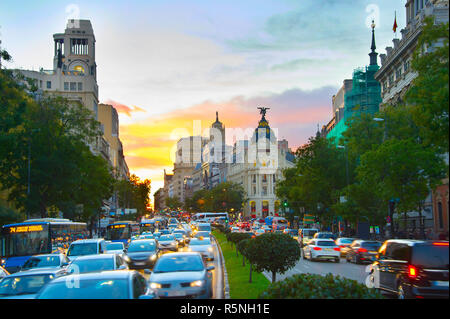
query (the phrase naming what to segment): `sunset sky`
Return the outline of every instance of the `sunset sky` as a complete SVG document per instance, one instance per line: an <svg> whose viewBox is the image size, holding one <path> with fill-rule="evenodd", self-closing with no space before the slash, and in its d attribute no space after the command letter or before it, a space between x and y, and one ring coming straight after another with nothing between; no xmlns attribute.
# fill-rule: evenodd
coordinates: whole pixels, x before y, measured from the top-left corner
<svg viewBox="0 0 450 319"><path fill-rule="evenodd" d="M53 58L53 34L63 32L69 18L91 19L96 39L96 57L100 102L114 105L119 113L120 134L130 171L140 177L152 179L152 194L162 185L163 168L170 172L173 167L171 154L177 139L186 132L191 135L194 120L201 120L204 129L214 122L216 110L227 128L239 127L244 128L255 127L260 117L257 106L271 107L266 116L271 126L278 129L280 138L286 138L293 149L300 145L331 119L331 99L344 80L351 77L354 69L368 64L371 40L370 22L375 19L377 52L385 54L385 47L392 46L394 15L396 10L399 30L405 26L404 0L278 0L214 1L208 0L148 1L98 1L21 1L3 0L0 4L0 37L3 46L13 57L13 62L6 67L30 69L51 69Z"/></svg>

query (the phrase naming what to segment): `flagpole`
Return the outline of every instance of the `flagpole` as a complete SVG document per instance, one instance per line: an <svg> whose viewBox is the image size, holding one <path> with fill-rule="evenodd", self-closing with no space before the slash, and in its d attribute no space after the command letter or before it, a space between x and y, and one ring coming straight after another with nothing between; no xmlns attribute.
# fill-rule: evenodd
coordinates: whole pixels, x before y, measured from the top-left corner
<svg viewBox="0 0 450 319"><path fill-rule="evenodd" d="M397 39L397 29L396 14L396 9L395 11L394 26L393 28L394 32L394 38Z"/></svg>

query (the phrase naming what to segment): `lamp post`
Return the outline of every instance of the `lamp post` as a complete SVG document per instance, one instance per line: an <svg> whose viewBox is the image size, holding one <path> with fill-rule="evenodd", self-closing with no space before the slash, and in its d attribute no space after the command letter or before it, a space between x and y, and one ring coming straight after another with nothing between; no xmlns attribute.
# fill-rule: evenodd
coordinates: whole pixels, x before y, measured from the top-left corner
<svg viewBox="0 0 450 319"><path fill-rule="evenodd" d="M349 176L348 159L348 151L346 146L342 145L338 145L337 148L341 149L345 149L346 157L346 179L347 187L348 187L350 183L349 182ZM345 228L344 230L346 233L347 229L347 221L344 221L344 224ZM348 200L348 194L347 192L347 196L346 200ZM347 191L348 193L348 188Z"/></svg>

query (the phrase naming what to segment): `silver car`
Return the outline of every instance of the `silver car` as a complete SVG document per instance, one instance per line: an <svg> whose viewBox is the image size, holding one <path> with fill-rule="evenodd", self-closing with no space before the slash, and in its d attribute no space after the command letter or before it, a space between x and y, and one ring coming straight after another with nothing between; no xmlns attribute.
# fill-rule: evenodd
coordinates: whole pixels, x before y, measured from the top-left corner
<svg viewBox="0 0 450 319"><path fill-rule="evenodd" d="M211 271L215 266L206 266L199 253L191 252L182 252L180 253L174 253L163 255L157 262L149 279L149 288L154 291L155 295L162 299L163 298L212 298L212 275Z"/></svg>
<svg viewBox="0 0 450 319"><path fill-rule="evenodd" d="M161 235L158 240L158 242L160 250L163 250L178 251L178 242L173 235Z"/></svg>
<svg viewBox="0 0 450 319"><path fill-rule="evenodd" d="M66 273L71 274L95 272L107 271L112 270L120 270L129 269L121 256L117 254L109 254L90 255L78 257L71 262L66 269Z"/></svg>
<svg viewBox="0 0 450 319"><path fill-rule="evenodd" d="M214 260L214 251L212 243L210 238L202 238L204 239L196 238L191 239L191 240L187 249L187 251L194 252L199 252L202 256L204 258L207 260Z"/></svg>

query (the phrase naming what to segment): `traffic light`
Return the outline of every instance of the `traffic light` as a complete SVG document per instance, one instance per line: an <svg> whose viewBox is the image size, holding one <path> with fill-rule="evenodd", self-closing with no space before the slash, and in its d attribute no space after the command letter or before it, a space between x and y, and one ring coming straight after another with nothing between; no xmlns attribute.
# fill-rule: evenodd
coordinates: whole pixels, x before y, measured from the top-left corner
<svg viewBox="0 0 450 319"><path fill-rule="evenodd" d="M283 207L287 208L289 205L287 201L288 200L284 200L283 205Z"/></svg>

